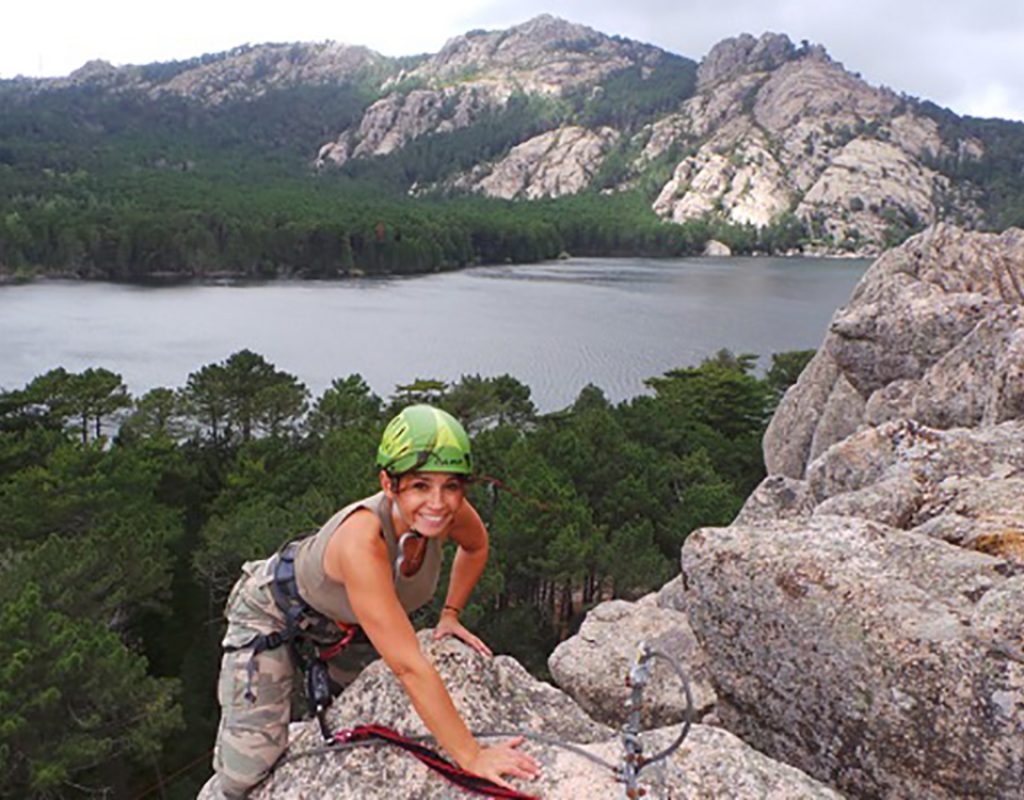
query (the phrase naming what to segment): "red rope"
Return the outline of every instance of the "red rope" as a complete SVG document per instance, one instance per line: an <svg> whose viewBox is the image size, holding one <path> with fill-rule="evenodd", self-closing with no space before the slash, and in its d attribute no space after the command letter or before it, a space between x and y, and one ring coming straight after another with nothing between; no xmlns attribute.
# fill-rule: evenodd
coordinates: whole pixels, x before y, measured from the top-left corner
<svg viewBox="0 0 1024 800"><path fill-rule="evenodd" d="M462 769L431 749L412 740L385 726L370 724L343 730L335 733L335 741L342 743L365 741L371 739L378 739L401 747L430 768L457 785L469 791L486 796L511 800L539 800L538 797L521 793L513 789L507 789L483 777Z"/></svg>

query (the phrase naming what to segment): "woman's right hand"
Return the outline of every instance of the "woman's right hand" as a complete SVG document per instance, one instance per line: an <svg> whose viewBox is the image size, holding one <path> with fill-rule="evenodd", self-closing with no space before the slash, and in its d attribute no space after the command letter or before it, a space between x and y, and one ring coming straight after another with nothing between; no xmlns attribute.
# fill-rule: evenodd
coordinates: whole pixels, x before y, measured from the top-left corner
<svg viewBox="0 0 1024 800"><path fill-rule="evenodd" d="M540 765L534 758L516 749L524 742L524 737L516 737L490 747L482 748L466 769L475 774L488 779L502 787L515 790L513 786L503 779L502 774L536 781L540 774Z"/></svg>

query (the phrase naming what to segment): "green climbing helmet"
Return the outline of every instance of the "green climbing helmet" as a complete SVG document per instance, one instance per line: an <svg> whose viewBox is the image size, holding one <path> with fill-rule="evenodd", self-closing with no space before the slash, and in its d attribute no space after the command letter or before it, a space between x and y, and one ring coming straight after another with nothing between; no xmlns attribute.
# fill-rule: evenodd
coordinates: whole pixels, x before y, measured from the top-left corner
<svg viewBox="0 0 1024 800"><path fill-rule="evenodd" d="M421 404L407 407L390 421L383 433L376 457L377 466L392 475L400 475L411 471L434 472L447 472L464 475L472 474L472 463L469 439L462 425L452 416L446 412L428 405Z"/></svg>

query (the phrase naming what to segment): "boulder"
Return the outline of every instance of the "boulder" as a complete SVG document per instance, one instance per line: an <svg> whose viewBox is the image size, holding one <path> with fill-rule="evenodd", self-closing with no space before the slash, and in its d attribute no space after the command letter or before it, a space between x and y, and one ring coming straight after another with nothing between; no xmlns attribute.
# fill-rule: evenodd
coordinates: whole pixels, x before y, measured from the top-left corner
<svg viewBox="0 0 1024 800"><path fill-rule="evenodd" d="M728 245L713 239L707 242L703 253L705 256L716 257L726 257L731 256L732 252Z"/></svg>
<svg viewBox="0 0 1024 800"><path fill-rule="evenodd" d="M681 551L688 617L705 650L719 696L717 713L724 726L758 749L858 797L914 798L1020 797L1024 776L1024 566L863 519L820 515L804 521L701 530L691 535Z"/></svg>
<svg viewBox="0 0 1024 800"><path fill-rule="evenodd" d="M730 528L698 530L683 545L681 586L665 596L685 611L704 653L718 696L716 715L720 723L766 754L806 771L853 796L896 798L1024 797L1024 348L1024 232L1012 229L998 236L936 226L884 255L867 272L847 306L837 312L819 351L784 397L764 439L767 475Z"/></svg>
<svg viewBox="0 0 1024 800"><path fill-rule="evenodd" d="M611 726L621 726L627 722L630 710L627 704L630 692L625 680L637 656L637 646L641 641L676 660L687 674L694 704L694 720L700 719L712 709L716 698L704 662L704 658L684 613L668 608L659 608L653 594L636 603L618 600L601 603L588 613L578 633L557 646L549 658L548 665L553 678L560 688L574 698L593 718ZM641 720L644 727L658 727L686 720L687 702L683 687L673 670L659 659L655 664L645 691Z"/></svg>
<svg viewBox="0 0 1024 800"><path fill-rule="evenodd" d="M619 738L610 729L588 718L570 698L548 685L533 679L515 660L501 655L487 660L456 640L433 642L427 630L419 634L422 647L437 667L469 726L478 731L529 731L575 745L605 765L553 744L529 740L521 746L542 763L543 775L537 782L513 781L521 790L552 800L620 797L624 789L612 767L620 767L624 750ZM290 748L270 777L250 794L252 800L294 800L298 798L388 798L416 800L460 800L469 796L402 751L387 746L324 750L315 722L293 724ZM772 761L724 730L694 724L681 747L665 759L642 769L639 782L649 797L728 797L740 800L842 800L836 792L791 767ZM402 688L383 663L377 661L340 695L328 717L334 729L374 721L413 735L424 731ZM641 736L647 756L665 750L680 734L681 725L649 731Z"/></svg>
<svg viewBox="0 0 1024 800"><path fill-rule="evenodd" d="M855 290L850 302L836 312L820 350L782 400L765 436L765 458L769 473L803 480L809 463L862 424L879 424L889 420L912 419L940 428L996 423L1024 416L1024 231L1012 228L1000 235L971 233L939 224L890 251L873 264Z"/></svg>

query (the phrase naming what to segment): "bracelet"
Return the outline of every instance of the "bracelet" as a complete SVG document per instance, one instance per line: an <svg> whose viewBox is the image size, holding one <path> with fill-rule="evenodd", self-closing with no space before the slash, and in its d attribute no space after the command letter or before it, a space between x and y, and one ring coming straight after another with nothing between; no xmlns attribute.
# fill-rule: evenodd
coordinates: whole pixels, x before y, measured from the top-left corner
<svg viewBox="0 0 1024 800"><path fill-rule="evenodd" d="M443 611L450 609L455 611L456 615L460 614L462 609L452 605L446 604L443 607Z"/></svg>

